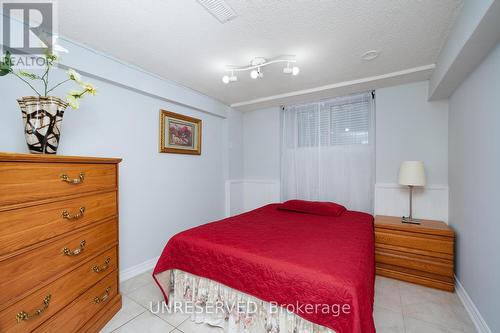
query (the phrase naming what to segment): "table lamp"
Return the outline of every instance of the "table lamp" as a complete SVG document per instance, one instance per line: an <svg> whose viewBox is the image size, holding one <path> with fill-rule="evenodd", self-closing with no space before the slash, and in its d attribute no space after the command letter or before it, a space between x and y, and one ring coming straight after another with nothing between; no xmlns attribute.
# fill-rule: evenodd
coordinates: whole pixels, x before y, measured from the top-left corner
<svg viewBox="0 0 500 333"><path fill-rule="evenodd" d="M409 190L409 217L402 216L402 223L420 224L420 220L413 218L412 213L412 200L413 188L416 186L424 186L426 181L425 176L424 165L422 161L404 161L401 165L399 172L399 181L398 181L400 185L408 186Z"/></svg>

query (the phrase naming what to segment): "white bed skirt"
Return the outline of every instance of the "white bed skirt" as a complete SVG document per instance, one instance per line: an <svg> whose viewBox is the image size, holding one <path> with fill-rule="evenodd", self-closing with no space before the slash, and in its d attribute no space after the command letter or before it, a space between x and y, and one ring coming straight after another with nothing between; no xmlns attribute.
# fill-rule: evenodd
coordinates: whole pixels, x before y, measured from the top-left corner
<svg viewBox="0 0 500 333"><path fill-rule="evenodd" d="M178 270L168 270L155 276L165 292L169 295L169 303L170 311L180 312L190 314L191 320L199 324L206 324L223 328L225 333L336 333L332 330L310 322L297 315L277 306L233 289L211 280L197 276Z"/></svg>

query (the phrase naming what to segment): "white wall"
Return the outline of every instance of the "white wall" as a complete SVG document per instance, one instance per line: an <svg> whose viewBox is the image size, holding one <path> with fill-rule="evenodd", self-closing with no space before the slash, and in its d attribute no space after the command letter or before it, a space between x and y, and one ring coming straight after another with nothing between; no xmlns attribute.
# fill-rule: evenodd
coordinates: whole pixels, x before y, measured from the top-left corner
<svg viewBox="0 0 500 333"><path fill-rule="evenodd" d="M448 220L448 176L447 171L448 105L447 101L427 102L428 81L414 83L379 89L376 93L376 166L375 213L400 216L408 213L408 194L406 189L397 185L397 177L401 161L413 159L423 160L426 165L429 186L415 193L414 214L418 217ZM280 108L276 107L256 111L244 112L243 119L244 184L250 180L272 180L279 185L280 175ZM269 197L277 201L280 197L270 195L269 183L265 185L253 184L247 187L252 190L245 191L241 181L235 185L234 192L241 196L238 202L250 207L262 204L262 200L251 203L256 198Z"/></svg>
<svg viewBox="0 0 500 333"><path fill-rule="evenodd" d="M500 332L500 318L497 313L500 306L500 261L498 257L500 240L500 220L498 210L500 199L498 188L500 183L500 132L498 128L500 123L500 43L475 71L471 74L453 94L450 100L449 140L450 204L450 223L457 233L456 258L456 275L485 320L491 332Z"/></svg>
<svg viewBox="0 0 500 333"><path fill-rule="evenodd" d="M428 185L423 189L418 189L415 194L414 201L414 217L448 220L448 163L447 159L448 149L448 101L427 102L428 92L428 81L413 83L380 89L376 90L376 177L375 200L375 214L381 214L399 216L408 215L408 191L397 184L397 180L400 163L405 160L424 160Z"/></svg>
<svg viewBox="0 0 500 333"><path fill-rule="evenodd" d="M178 231L224 217L224 182L228 175L242 177L241 156L242 139L228 140L234 133L233 125L237 124L241 114L208 97L112 59L107 56L72 43L63 41L71 53L64 55L64 63L89 74L84 79L96 84L99 94L95 97L86 97L82 102L80 111L67 110L64 117L62 137L58 153L68 155L123 157L120 168L120 262L122 271L155 257L159 256L168 239ZM202 156L195 156L158 153L158 121L160 108L203 119ZM15 98L32 94L24 84L14 77L0 77L0 100L2 119L0 123L0 151L27 153L23 133L21 114ZM71 85L64 89L58 89L54 95L64 96ZM61 78L65 75L60 69L51 76ZM229 120L223 119L228 114ZM232 142L232 149L227 145ZM236 162L229 165L229 160ZM111 66L113 73L108 72Z"/></svg>

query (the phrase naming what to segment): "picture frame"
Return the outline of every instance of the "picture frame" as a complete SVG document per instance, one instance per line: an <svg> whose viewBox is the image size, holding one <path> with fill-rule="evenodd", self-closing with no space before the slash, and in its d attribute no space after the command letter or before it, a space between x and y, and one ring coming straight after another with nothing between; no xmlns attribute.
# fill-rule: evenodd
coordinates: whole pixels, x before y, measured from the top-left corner
<svg viewBox="0 0 500 333"><path fill-rule="evenodd" d="M159 152L164 153L182 154L201 155L202 133L202 120L161 109L160 112L160 129Z"/></svg>

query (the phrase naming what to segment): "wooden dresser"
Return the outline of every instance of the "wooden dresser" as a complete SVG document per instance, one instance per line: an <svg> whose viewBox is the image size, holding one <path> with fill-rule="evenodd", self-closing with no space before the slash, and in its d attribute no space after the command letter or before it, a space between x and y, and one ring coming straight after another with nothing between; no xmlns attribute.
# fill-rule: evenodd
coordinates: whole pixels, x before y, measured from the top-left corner
<svg viewBox="0 0 500 333"><path fill-rule="evenodd" d="M0 153L0 332L98 332L121 307L118 279L118 167L119 159L40 155L9 154Z"/></svg>
<svg viewBox="0 0 500 333"><path fill-rule="evenodd" d="M448 291L454 291L454 231L443 222L439 221L422 220L420 225L401 223L401 217L375 216L375 234L376 270L377 274Z"/></svg>

